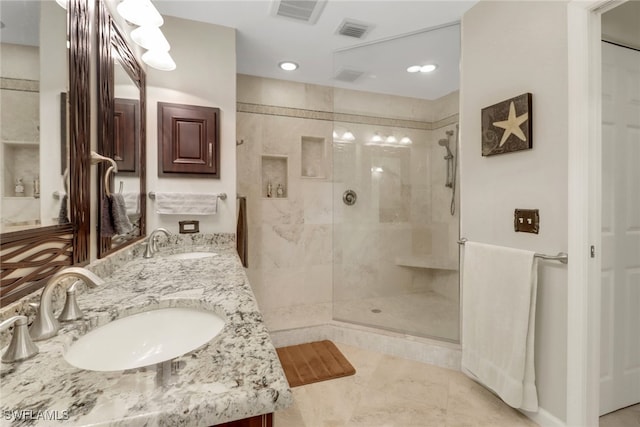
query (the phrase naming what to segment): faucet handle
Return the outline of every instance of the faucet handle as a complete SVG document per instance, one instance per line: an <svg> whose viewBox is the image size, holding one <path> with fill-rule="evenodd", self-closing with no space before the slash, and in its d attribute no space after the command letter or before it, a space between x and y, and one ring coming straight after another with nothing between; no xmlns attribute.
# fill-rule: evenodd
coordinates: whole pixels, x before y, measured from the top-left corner
<svg viewBox="0 0 640 427"><path fill-rule="evenodd" d="M15 327L13 333L11 341L5 352L2 356L1 361L7 363L11 363L27 359L36 355L39 351L38 347L33 343L29 334L27 326L28 322L28 317L19 315L18 316L14 316L0 323L0 331L6 329L15 323Z"/></svg>
<svg viewBox="0 0 640 427"><path fill-rule="evenodd" d="M71 321L77 320L83 318L83 313L77 303L76 296L76 290L77 286L82 282L80 281L76 281L67 289L66 294L66 298L64 307L62 311L58 317L58 320L62 322Z"/></svg>

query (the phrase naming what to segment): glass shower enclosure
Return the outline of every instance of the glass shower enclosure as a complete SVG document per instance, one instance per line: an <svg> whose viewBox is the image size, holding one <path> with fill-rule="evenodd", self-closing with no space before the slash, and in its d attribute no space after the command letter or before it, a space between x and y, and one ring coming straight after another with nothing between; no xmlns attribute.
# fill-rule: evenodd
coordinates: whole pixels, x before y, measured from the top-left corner
<svg viewBox="0 0 640 427"><path fill-rule="evenodd" d="M410 335L459 342L459 249L457 243L459 233L457 177L458 62L459 50L447 52L433 75L407 73L406 81L386 86L383 79L391 66L406 67L428 61L430 49L442 44L446 38L452 46L459 46L459 25L451 25L337 52L334 56L335 86L334 92L333 175L333 319ZM341 82L339 77L359 74L355 81ZM445 69L449 63L455 64L455 69Z"/></svg>

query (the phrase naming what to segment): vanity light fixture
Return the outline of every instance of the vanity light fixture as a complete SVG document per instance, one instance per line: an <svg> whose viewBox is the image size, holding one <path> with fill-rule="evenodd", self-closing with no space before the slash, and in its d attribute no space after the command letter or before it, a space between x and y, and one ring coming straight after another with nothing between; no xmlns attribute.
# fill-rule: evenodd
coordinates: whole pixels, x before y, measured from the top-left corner
<svg viewBox="0 0 640 427"><path fill-rule="evenodd" d="M300 67L297 63L290 61L283 61L278 64L281 69L285 71L294 71Z"/></svg>
<svg viewBox="0 0 640 427"><path fill-rule="evenodd" d="M402 138L401 137L400 144L404 145L408 145L412 144L412 140L408 137L406 136Z"/></svg>
<svg viewBox="0 0 640 427"><path fill-rule="evenodd" d="M333 131L333 138L335 141L342 142L352 142L356 139L354 135L351 131L347 130L342 131L342 129L338 128L338 129Z"/></svg>
<svg viewBox="0 0 640 427"><path fill-rule="evenodd" d="M62 7L62 8L66 10L67 8L67 6L68 0L55 0L58 5Z"/></svg>
<svg viewBox="0 0 640 427"><path fill-rule="evenodd" d="M130 36L134 42L145 49L149 50L170 51L170 45L166 38L158 26L141 26L131 31Z"/></svg>
<svg viewBox="0 0 640 427"><path fill-rule="evenodd" d="M372 138L371 137L371 142L376 143L381 143L383 140L382 136L378 133L376 132Z"/></svg>
<svg viewBox="0 0 640 427"><path fill-rule="evenodd" d="M171 71L176 69L176 64L170 55L169 52L160 50L149 50L142 55L142 60L149 66L162 71Z"/></svg>
<svg viewBox="0 0 640 427"><path fill-rule="evenodd" d="M410 73L415 73L420 71L421 70L421 66L417 65L413 65L413 66L408 67L406 71Z"/></svg>
<svg viewBox="0 0 640 427"><path fill-rule="evenodd" d="M385 142L389 144L394 144L398 142L396 137L392 135L391 135L386 138Z"/></svg>
<svg viewBox="0 0 640 427"><path fill-rule="evenodd" d="M351 131L347 130L342 136L342 139L348 141L353 141L355 140L355 136L354 135Z"/></svg>
<svg viewBox="0 0 640 427"><path fill-rule="evenodd" d="M149 25L159 27L163 25L163 19L161 15L150 0L123 0L117 7L118 12L126 21L139 26Z"/></svg>

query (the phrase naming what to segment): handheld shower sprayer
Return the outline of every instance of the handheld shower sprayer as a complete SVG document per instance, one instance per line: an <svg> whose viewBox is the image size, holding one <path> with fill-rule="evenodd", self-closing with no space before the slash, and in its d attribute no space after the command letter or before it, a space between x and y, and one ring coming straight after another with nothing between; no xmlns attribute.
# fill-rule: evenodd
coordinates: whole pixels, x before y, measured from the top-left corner
<svg viewBox="0 0 640 427"><path fill-rule="evenodd" d="M447 161L448 160L453 158L453 154L450 148L448 139L440 139L438 142L439 145L445 147L447 151L447 155L444 157Z"/></svg>
<svg viewBox="0 0 640 427"><path fill-rule="evenodd" d="M447 162L447 173L445 186L452 189L452 198L450 212L453 216L455 212L455 195L456 165L456 160L454 155L450 147L450 140L454 133L453 129L448 131L446 131L447 138L440 139L437 144L446 148L447 152L446 156L444 158ZM456 134L456 155L457 153L457 147L458 143L457 138L457 131ZM458 126L456 124L456 130L458 130Z"/></svg>
<svg viewBox="0 0 640 427"><path fill-rule="evenodd" d="M446 148L447 152L446 156L444 158L447 162L447 170L446 181L445 186L449 188L453 188L453 179L452 175L453 163L454 157L449 145L449 138L445 139L440 139L438 142L439 145Z"/></svg>

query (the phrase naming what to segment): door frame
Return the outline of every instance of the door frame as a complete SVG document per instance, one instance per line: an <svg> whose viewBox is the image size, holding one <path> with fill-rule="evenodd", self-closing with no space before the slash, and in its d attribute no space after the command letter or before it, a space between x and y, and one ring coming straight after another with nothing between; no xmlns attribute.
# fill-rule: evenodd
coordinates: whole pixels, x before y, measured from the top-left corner
<svg viewBox="0 0 640 427"><path fill-rule="evenodd" d="M571 0L567 6L568 48L568 195L568 250L571 257L568 267L567 348L567 403L566 426L599 426L600 368L601 264L601 171L602 133L601 64L601 14L623 3L626 0ZM595 251L593 258L591 251L592 246Z"/></svg>

